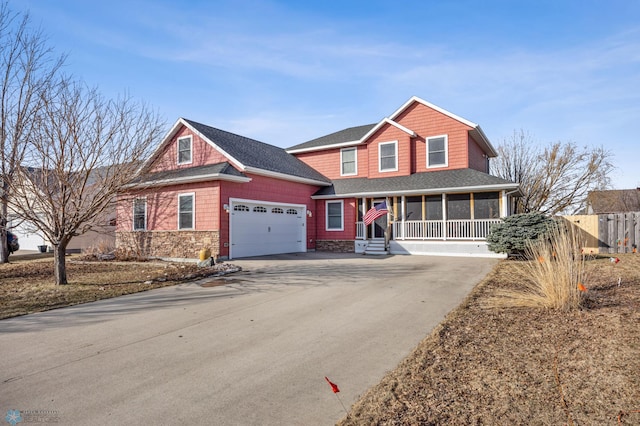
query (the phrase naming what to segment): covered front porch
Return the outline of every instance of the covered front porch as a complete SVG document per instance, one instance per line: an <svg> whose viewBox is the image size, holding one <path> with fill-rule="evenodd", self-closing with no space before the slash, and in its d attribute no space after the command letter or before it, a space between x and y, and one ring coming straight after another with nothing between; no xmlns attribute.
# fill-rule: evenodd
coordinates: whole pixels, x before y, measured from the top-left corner
<svg viewBox="0 0 640 426"><path fill-rule="evenodd" d="M485 239L489 233L491 225L500 222L500 217L509 216L511 209L508 193L504 191L428 194L418 194L372 198L364 197L356 199L358 210L356 225L356 239L366 243L356 243L356 251L366 251L371 242L378 243L385 241L384 247L387 252L436 254L440 252L458 252L468 254L469 251L487 254ZM367 210L386 202L388 214L378 218L371 224L365 225L363 218Z"/></svg>
<svg viewBox="0 0 640 426"><path fill-rule="evenodd" d="M474 169L456 169L421 173L385 178L349 178L333 180L333 186L321 188L312 198L323 200L334 209L327 217L326 221L334 220L332 227L341 232L336 239L328 234L322 236L328 240L352 240L356 253L455 255L492 257L497 256L488 250L486 240L492 225L514 212L516 197L520 196L519 185ZM387 212L368 225L364 224L364 218L369 209L386 202ZM343 205L346 215L341 216Z"/></svg>
<svg viewBox="0 0 640 426"><path fill-rule="evenodd" d="M485 240L492 224L499 223L501 219L441 220L402 220L398 222L391 222L391 232L390 239L397 240L466 240L470 241ZM376 227L374 231L365 232L367 227L361 220L356 223L356 239L362 240L373 239L380 239L384 238L384 230L379 224L371 225ZM374 232L376 236L371 236Z"/></svg>

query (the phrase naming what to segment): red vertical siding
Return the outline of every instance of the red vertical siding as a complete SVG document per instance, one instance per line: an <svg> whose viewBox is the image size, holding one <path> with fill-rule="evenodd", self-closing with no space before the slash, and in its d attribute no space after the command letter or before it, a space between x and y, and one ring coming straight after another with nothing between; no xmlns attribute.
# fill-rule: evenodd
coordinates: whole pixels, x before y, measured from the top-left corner
<svg viewBox="0 0 640 426"><path fill-rule="evenodd" d="M229 204L229 198L236 198L294 204L305 205L307 210L311 211L311 218L307 217L306 225L307 229L307 249L314 249L316 238L316 201L310 198L319 188L314 186L257 175L248 175L253 181L246 183L222 182L220 192L220 205ZM229 214L222 210L220 218L220 228L221 256L228 256L230 250L223 244L229 242Z"/></svg>

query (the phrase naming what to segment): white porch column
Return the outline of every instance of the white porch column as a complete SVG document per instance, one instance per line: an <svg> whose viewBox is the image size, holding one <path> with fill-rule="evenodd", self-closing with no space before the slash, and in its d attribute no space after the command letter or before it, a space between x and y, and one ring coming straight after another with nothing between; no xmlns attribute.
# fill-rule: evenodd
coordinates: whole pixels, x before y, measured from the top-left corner
<svg viewBox="0 0 640 426"><path fill-rule="evenodd" d="M406 217L405 210L405 203L406 205L405 198L404 194L401 198L401 228L400 237L403 241L405 238L405 215Z"/></svg>
<svg viewBox="0 0 640 426"><path fill-rule="evenodd" d="M443 220L443 239L446 240L448 231L447 228L447 216L446 199L446 195L444 192L442 195L442 204Z"/></svg>
<svg viewBox="0 0 640 426"><path fill-rule="evenodd" d="M500 217L507 217L509 213L508 214L509 207L508 202L508 198L506 190L502 190L504 191L501 191L501 199L502 197Z"/></svg>
<svg viewBox="0 0 640 426"><path fill-rule="evenodd" d="M362 227L363 225L363 231L362 240L367 240L367 227L364 223L364 215L365 215L367 211L366 206L366 198L364 197L360 200L362 200L362 206L363 218L363 222Z"/></svg>

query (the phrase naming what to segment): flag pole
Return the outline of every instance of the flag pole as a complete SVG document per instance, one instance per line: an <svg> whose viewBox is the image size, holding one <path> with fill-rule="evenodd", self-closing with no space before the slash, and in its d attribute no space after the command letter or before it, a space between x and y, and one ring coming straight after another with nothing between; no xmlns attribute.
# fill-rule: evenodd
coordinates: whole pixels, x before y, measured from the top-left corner
<svg viewBox="0 0 640 426"><path fill-rule="evenodd" d="M337 393L335 393L336 398L337 398L346 414L348 416L349 414L345 406L339 397Z"/></svg>
<svg viewBox="0 0 640 426"><path fill-rule="evenodd" d="M387 226L385 230L385 250L388 250L390 242L390 234L389 230L390 228L390 224L389 217L393 218L394 217L389 201L389 197L385 197L385 203L387 207L388 214L387 219Z"/></svg>
<svg viewBox="0 0 640 426"><path fill-rule="evenodd" d="M338 387L335 383L331 382L327 376L325 376L325 380L327 381L336 397L344 410L348 418L349 414L348 411L339 397L338 394L340 391Z"/></svg>

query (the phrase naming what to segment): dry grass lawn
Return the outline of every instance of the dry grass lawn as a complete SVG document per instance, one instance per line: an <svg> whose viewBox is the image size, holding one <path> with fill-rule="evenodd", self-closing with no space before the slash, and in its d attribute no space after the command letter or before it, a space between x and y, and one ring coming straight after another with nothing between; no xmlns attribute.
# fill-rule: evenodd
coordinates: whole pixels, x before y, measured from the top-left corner
<svg viewBox="0 0 640 426"><path fill-rule="evenodd" d="M582 309L563 312L536 308L487 308L488 302L498 290L521 288L523 279L517 261L504 261L473 291L462 305L451 313L399 366L357 401L340 425L511 425L522 424L551 425L640 425L640 255L618 255L621 263L613 264L606 256L587 261L587 289Z"/></svg>
<svg viewBox="0 0 640 426"><path fill-rule="evenodd" d="M67 273L69 285L56 286L53 275L53 258L39 255L23 258L18 257L10 258L11 264L0 264L0 319L89 302L176 284L217 273L216 268L199 268L194 264L159 262L83 262L80 256L72 256L67 259Z"/></svg>

